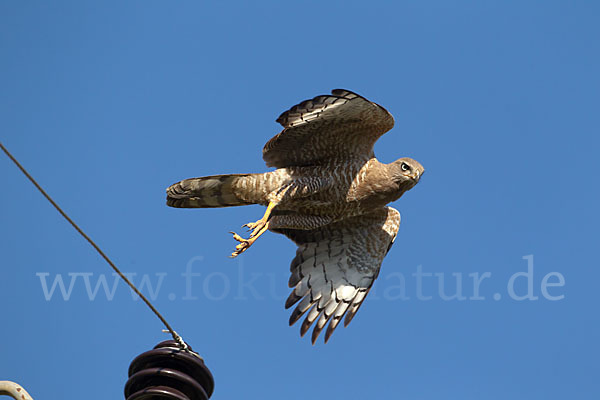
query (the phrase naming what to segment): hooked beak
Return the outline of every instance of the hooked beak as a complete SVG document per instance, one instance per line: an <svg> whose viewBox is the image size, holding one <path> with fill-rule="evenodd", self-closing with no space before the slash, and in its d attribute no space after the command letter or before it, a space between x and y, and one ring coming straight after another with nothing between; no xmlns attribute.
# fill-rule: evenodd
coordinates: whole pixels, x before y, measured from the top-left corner
<svg viewBox="0 0 600 400"><path fill-rule="evenodd" d="M415 182L417 182L421 179L420 178L421 175L419 170L416 170L412 176L411 176L414 181L415 179Z"/></svg>

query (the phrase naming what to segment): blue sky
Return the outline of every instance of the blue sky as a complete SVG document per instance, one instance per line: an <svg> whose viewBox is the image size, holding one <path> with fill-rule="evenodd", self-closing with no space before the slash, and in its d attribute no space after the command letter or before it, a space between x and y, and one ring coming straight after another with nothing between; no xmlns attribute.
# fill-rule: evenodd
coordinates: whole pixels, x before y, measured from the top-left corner
<svg viewBox="0 0 600 400"><path fill-rule="evenodd" d="M531 399L597 398L600 321L598 315L598 136L600 96L600 6L592 1L262 2L59 1L0 2L1 140L39 181L137 284L145 279L154 286L156 306L195 349L203 355L216 380L215 398L278 398ZM237 260L227 258L235 244L228 232L263 215L260 206L206 210L173 210L164 205L164 188L179 179L210 174L265 171L261 146L281 128L273 120L295 103L339 87L353 90L386 107L395 116L396 126L375 145L376 156L387 163L405 155L419 160L428 171L418 185L393 205L404 215L399 234L372 292L348 329L338 328L327 345L299 338L298 327L287 327L289 312L282 307L287 293L288 267L296 248L283 237L270 232ZM130 360L166 337L158 320L120 282L110 296L101 287L92 301L89 292L103 276L112 290L111 270L5 158L0 156L0 176L5 195L0 198L0 304L3 323L0 332L0 379L18 380L35 398L88 399L120 398ZM441 281L446 294L453 294L459 276L465 300L447 300L438 292ZM57 287L51 296L44 288L59 278L72 290L67 300ZM485 276L476 301L472 278ZM527 293L529 278L535 299L516 300ZM189 267L196 275L187 282L183 275Z"/></svg>

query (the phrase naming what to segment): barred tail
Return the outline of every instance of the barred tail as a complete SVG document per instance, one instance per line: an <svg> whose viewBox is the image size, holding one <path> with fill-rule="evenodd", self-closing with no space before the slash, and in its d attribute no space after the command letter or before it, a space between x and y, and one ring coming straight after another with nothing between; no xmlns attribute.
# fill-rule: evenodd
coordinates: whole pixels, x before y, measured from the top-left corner
<svg viewBox="0 0 600 400"><path fill-rule="evenodd" d="M242 198L234 192L236 192L236 183L243 179L253 174L231 174L229 175L219 175L196 178L186 179L172 185L166 189L167 195L167 205L172 207L181 208L201 208L224 207L254 204Z"/></svg>

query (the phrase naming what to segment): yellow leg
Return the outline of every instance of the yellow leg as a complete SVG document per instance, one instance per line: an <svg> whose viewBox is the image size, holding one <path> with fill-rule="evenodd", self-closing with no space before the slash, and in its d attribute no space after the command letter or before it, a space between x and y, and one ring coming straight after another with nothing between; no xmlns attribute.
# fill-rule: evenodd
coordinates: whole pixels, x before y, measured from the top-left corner
<svg viewBox="0 0 600 400"><path fill-rule="evenodd" d="M253 223L248 223L243 225L242 227L246 227L252 230L252 232L250 236L251 238L257 235L257 234L265 225L269 219L272 211L276 204L272 202L270 202L265 212L265 213L261 219Z"/></svg>
<svg viewBox="0 0 600 400"><path fill-rule="evenodd" d="M248 223L242 226L253 230L252 231L249 238L245 239L233 232L229 232L233 234L233 238L240 243L236 246L236 250L232 253L230 257L234 258L248 249L263 233L267 231L269 225L268 221L271 215L272 210L277 204L273 202L270 202L262 218L254 223Z"/></svg>

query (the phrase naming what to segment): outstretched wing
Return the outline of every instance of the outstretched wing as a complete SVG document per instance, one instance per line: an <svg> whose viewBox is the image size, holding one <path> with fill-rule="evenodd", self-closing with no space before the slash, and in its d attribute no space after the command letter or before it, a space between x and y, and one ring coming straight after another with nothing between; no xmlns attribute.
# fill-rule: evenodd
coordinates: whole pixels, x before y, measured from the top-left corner
<svg viewBox="0 0 600 400"><path fill-rule="evenodd" d="M382 107L351 91L336 88L331 95L322 95L298 104L282 114L277 120L284 128L281 132L267 142L263 150L263 158L267 165L279 168L293 166L319 165L325 161L354 159L362 161L372 157L374 144L378 138L393 127L394 121L392 115Z"/></svg>
<svg viewBox="0 0 600 400"><path fill-rule="evenodd" d="M286 302L286 309L299 302L289 320L291 326L309 311L301 327L302 337L309 329L316 320L312 335L313 345L326 324L330 321L325 336L326 343L345 314L345 327L350 323L369 291L379 272L381 264L396 236L400 223L400 213L391 207L384 207L366 215L354 217L310 231L296 230L278 230L298 244L297 253L291 264L289 286L294 288Z"/></svg>

